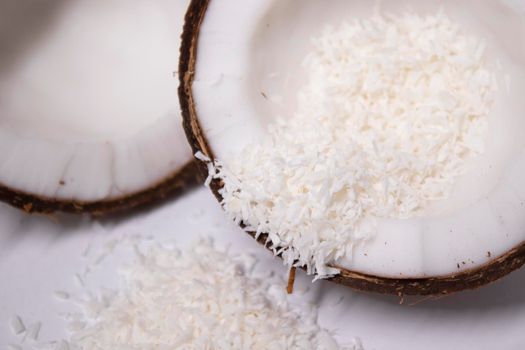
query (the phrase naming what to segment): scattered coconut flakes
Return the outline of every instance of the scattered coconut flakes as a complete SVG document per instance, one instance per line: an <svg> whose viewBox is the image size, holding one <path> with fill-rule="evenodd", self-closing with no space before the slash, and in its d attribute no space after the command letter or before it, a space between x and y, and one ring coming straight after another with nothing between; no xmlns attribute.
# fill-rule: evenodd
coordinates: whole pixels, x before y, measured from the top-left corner
<svg viewBox="0 0 525 350"><path fill-rule="evenodd" d="M13 334L15 335L19 335L26 331L26 328L20 316L16 315L14 315L10 320L10 328Z"/></svg>
<svg viewBox="0 0 525 350"><path fill-rule="evenodd" d="M258 275L252 270L255 263L254 257L238 256L230 257L225 251L216 250L210 240L201 240L185 253L160 246L152 246L145 252L141 252L135 263L123 270L121 276L124 289L108 293L103 292L84 303L81 318L87 323L86 327L73 333L69 344L71 349L184 349L233 349L249 348L254 349L332 349L339 348L332 336L317 325L315 311L307 312L289 302L283 289L284 281L272 275Z"/></svg>
<svg viewBox="0 0 525 350"><path fill-rule="evenodd" d="M268 271L259 272L256 268L257 260L253 255L241 254L236 255L215 247L211 239L201 239L184 251L180 251L172 244L159 244L150 240L134 237L119 240L118 244L126 247L135 252L134 261L130 265L119 268L119 288L112 290L106 289L90 290L83 286L88 295L70 298L81 310L66 315L71 339L32 345L34 349L73 350L223 349L363 349L358 339L346 346L340 346L329 331L321 328L317 323L317 307L300 301L300 295L288 296L284 290L285 280ZM32 338L37 339L40 327L32 327L38 330Z"/></svg>
<svg viewBox="0 0 525 350"><path fill-rule="evenodd" d="M290 119L279 119L269 127L269 137L263 142L246 147L240 155L226 164L219 160L211 162L204 154L196 157L208 163L209 171L208 185L213 178L223 179L224 186L220 192L223 206L235 222L242 222L249 231L268 234L267 241L276 254L281 253L287 265L304 266L319 279L337 274L340 270L328 266L344 257L351 259L353 246L373 237L377 230L376 218L407 218L421 215L430 202L448 197L455 179L466 172L468 161L484 151L488 125L488 115L494 102L497 87L495 75L487 68L484 41L463 34L458 26L442 12L435 15L423 16L412 13L382 16L376 15L369 19L342 23L336 27L327 27L321 36L312 40L313 50L303 62L310 81L298 94L298 112Z"/></svg>

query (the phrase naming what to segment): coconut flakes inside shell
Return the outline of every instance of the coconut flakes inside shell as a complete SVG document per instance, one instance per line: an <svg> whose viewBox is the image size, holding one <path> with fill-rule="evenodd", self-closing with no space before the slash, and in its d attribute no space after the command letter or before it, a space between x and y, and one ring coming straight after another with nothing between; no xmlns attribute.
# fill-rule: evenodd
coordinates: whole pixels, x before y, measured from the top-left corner
<svg viewBox="0 0 525 350"><path fill-rule="evenodd" d="M470 160L483 153L488 127L488 115L494 102L497 86L495 76L485 59L485 43L480 39L463 34L460 27L442 13L426 16L406 12L402 15L375 16L369 19L342 23L336 28L328 27L321 36L312 40L313 50L305 59L304 66L309 78L305 87L299 92L297 113L289 119L279 119L269 127L269 137L262 142L246 147L240 155L227 163L217 160L208 163L211 178L221 179L224 185L220 190L223 207L232 218L256 234L268 233L267 241L276 253L281 255L288 266L303 266L318 278L328 278L340 271L330 266L343 257L351 258L352 247L374 237L378 218L407 218L423 215L429 203L448 197L455 180L466 172Z"/></svg>

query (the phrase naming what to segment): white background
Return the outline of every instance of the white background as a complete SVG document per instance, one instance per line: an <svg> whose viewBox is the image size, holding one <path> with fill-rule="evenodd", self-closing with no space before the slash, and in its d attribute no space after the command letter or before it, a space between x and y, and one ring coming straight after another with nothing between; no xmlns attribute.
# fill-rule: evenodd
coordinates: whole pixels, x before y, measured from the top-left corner
<svg viewBox="0 0 525 350"><path fill-rule="evenodd" d="M199 188L180 199L128 215L94 222L87 218L60 216L53 218L26 215L5 205L0 205L0 349L5 349L9 343L19 344L22 338L12 335L7 321L14 315L20 315L26 324L42 321L41 341L56 340L66 336L65 323L59 316L60 312L77 310L71 303L57 300L52 293L57 290L74 292L80 289L73 275L83 270L90 258L83 257L87 247L91 247L89 256L95 256L104 244L118 237L139 233L153 236L160 241L176 241L182 248L201 235L212 235L219 245L231 245L232 251L251 251L261 258L261 267L274 269L285 277L287 272L280 262L239 229L227 221L218 204L207 189ZM401 306L398 297L363 294L323 280L312 285L303 273L299 273L298 288L310 287L310 292L304 297L320 305L319 321L324 327L337 331L339 341L344 341L359 336L367 350L454 349L525 349L525 270L521 270L494 284L472 292L465 292L437 300L428 300L412 305L416 300L406 300ZM86 283L89 288L115 285L115 269L126 254L117 249L112 257L108 257ZM31 349L30 342L26 341L24 349Z"/></svg>

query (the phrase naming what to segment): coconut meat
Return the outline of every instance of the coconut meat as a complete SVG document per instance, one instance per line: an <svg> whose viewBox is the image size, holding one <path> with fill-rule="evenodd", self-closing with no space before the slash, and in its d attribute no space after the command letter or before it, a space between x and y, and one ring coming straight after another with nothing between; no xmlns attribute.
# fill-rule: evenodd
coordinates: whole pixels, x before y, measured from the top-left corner
<svg viewBox="0 0 525 350"><path fill-rule="evenodd" d="M192 159L182 129L177 94L176 74L183 17L188 2L184 0L147 2L135 0L129 1L35 1L4 1L0 7L0 184L14 190L45 198L86 202L109 200L126 196L153 186L172 176Z"/></svg>
<svg viewBox="0 0 525 350"><path fill-rule="evenodd" d="M502 70L498 74L499 90L494 107L489 117L489 132L485 153L470 164L468 171L458 179L450 196L446 200L437 201L423 217L407 219L381 219L376 238L353 248L353 256L340 259L337 265L355 271L385 277L421 277L447 275L478 267L503 254L525 240L525 219L521 214L525 198L525 187L521 180L525 174L525 143L519 135L523 129L525 105L518 93L525 87L525 45L512 39L525 35L525 22L518 2L481 2L463 1L392 1L382 5L384 11L397 11L407 5L419 13L436 13L440 8L471 33L487 41L490 58L501 63ZM264 137L266 128L272 117L291 115L294 111L297 91L305 83L300 64L309 49L311 36L318 36L324 27L354 17L371 17L374 5L367 1L336 1L328 7L321 1L309 1L306 5L295 1L256 1L240 6L233 1L220 1L211 1L200 30L193 91L197 113L208 144L215 157L226 162L235 158L244 147ZM232 13L224 8L230 8L236 13L235 22L225 17Z"/></svg>

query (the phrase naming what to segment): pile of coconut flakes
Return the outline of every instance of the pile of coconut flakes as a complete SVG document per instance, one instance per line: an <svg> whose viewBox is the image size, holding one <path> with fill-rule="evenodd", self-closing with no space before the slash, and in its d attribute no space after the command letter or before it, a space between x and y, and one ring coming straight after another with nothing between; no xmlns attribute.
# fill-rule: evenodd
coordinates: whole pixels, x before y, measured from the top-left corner
<svg viewBox="0 0 525 350"><path fill-rule="evenodd" d="M57 291L54 296L68 303L74 303L79 310L65 315L71 335L68 340L38 343L38 334L25 334L31 330L26 327L20 316L14 316L10 328L22 339L19 345L12 344L10 350L35 349L65 350L137 350L216 349L306 349L333 350L338 349L363 350L358 339L346 346L339 346L331 334L317 324L317 309L301 300L300 296L290 297L285 292L285 281L269 272L258 272L256 266L257 261L252 255L234 254L216 247L210 239L201 239L182 252L172 244L159 244L147 238L137 236L111 242L79 278L84 279L98 267L99 262L116 249L126 249L133 252L134 262L120 269L118 273L119 284L118 288L84 288L84 293Z"/></svg>
<svg viewBox="0 0 525 350"><path fill-rule="evenodd" d="M376 231L377 218L407 218L419 215L431 201L447 198L456 179L466 172L468 161L483 152L488 128L488 115L494 101L497 88L495 76L489 68L484 41L467 35L443 13L425 16L408 13L401 15L376 16L365 20L358 19L325 29L322 35L312 40L313 51L304 60L304 69L309 81L299 93L297 113L291 118L277 120L270 126L268 139L245 148L242 154L226 163L219 160L209 163L210 178L220 179L224 184L221 193L225 210L237 222L242 222L248 231L268 234L268 242L277 254L281 253L286 264L305 267L319 279L337 274L339 270L329 265L344 257L351 259L353 246L373 237ZM196 157L211 161L200 153Z"/></svg>

